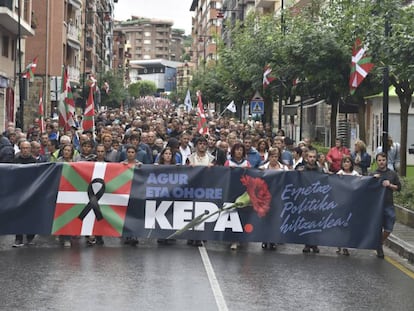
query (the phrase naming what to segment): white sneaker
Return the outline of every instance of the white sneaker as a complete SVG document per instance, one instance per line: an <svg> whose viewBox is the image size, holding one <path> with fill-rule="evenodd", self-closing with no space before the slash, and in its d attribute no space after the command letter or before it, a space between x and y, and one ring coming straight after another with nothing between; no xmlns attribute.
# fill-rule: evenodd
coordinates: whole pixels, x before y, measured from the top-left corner
<svg viewBox="0 0 414 311"><path fill-rule="evenodd" d="M239 243L232 243L230 247L231 250L237 250L238 248Z"/></svg>
<svg viewBox="0 0 414 311"><path fill-rule="evenodd" d="M16 240L14 244L11 246L14 248L16 248L24 246L23 242L18 240Z"/></svg>
<svg viewBox="0 0 414 311"><path fill-rule="evenodd" d="M65 248L71 248L71 242L69 241L64 241L63 246Z"/></svg>

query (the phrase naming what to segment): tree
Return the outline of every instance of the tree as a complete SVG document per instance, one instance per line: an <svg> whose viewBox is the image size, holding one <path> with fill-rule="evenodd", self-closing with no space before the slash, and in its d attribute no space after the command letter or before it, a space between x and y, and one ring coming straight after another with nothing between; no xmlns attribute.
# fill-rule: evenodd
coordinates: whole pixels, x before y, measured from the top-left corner
<svg viewBox="0 0 414 311"><path fill-rule="evenodd" d="M109 91L102 89L104 85L100 85L101 89L101 105L106 106L113 108L119 108L121 103L125 100L128 94L125 89L123 84L124 82L123 78L124 76L122 72L118 72L108 71L105 75L102 80L103 82L107 82L109 86Z"/></svg>
<svg viewBox="0 0 414 311"><path fill-rule="evenodd" d="M133 83L128 86L128 91L130 95L136 98L155 94L157 90L155 83L151 81L141 80L139 82Z"/></svg>

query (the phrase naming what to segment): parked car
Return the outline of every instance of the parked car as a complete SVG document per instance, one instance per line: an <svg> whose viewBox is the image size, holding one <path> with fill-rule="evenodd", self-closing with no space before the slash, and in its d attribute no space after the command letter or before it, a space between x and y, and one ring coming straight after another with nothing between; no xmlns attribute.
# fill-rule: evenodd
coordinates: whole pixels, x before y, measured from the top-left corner
<svg viewBox="0 0 414 311"><path fill-rule="evenodd" d="M409 148L408 149L409 154L414 154L414 144L411 144Z"/></svg>

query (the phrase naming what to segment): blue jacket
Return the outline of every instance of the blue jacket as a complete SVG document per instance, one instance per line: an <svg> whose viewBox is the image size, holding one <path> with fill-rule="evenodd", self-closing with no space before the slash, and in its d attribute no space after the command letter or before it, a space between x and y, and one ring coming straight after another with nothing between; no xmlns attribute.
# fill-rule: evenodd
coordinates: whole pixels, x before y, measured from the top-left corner
<svg viewBox="0 0 414 311"><path fill-rule="evenodd" d="M246 150L247 159L250 163L252 168L258 168L262 161L261 157L257 150L253 147L249 149L251 150Z"/></svg>

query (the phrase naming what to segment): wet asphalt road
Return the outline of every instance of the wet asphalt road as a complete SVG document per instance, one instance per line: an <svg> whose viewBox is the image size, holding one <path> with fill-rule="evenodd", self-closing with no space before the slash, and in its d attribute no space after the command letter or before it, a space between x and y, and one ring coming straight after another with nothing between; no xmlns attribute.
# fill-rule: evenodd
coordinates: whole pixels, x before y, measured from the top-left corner
<svg viewBox="0 0 414 311"><path fill-rule="evenodd" d="M51 237L36 237L36 246L27 246L17 249L11 248L14 236L0 236L0 310L216 310L414 310L414 280L386 261L377 259L373 251L351 250L351 257L336 254L335 249L322 247L320 254L302 255L300 245L280 245L277 251L263 251L257 243L246 245L236 251L231 251L225 243L209 242L202 248L187 246L184 241L179 241L174 245L160 246L153 240L142 240L137 247L123 246L117 238L105 238L105 246L86 247L83 239L76 240L71 249L64 249ZM205 253L212 269L207 268Z"/></svg>

